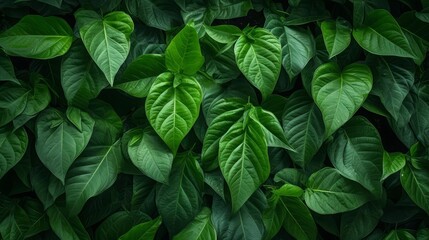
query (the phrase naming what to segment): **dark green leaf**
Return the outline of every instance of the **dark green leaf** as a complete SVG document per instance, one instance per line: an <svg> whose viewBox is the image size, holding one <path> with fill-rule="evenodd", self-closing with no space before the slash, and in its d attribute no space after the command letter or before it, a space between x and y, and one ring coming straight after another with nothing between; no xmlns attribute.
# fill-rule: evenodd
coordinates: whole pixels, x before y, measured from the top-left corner
<svg viewBox="0 0 429 240"><path fill-rule="evenodd" d="M5 127L1 127L0 130L0 179L13 167L21 160L25 153L27 149L28 141L28 136L26 131L24 128L20 128L13 132L12 129Z"/></svg>
<svg viewBox="0 0 429 240"><path fill-rule="evenodd" d="M368 235L374 230L383 214L383 211L380 206L377 205L372 202L370 202L355 210L348 212L344 213L341 217L341 224L340 235L342 239L358 240L362 239Z"/></svg>
<svg viewBox="0 0 429 240"><path fill-rule="evenodd" d="M173 237L173 240L190 240L211 239L216 239L216 232L213 225L211 221L211 210L208 208L203 208L200 213L196 216L194 220L187 225L183 230Z"/></svg>
<svg viewBox="0 0 429 240"><path fill-rule="evenodd" d="M150 217L143 213L138 211L118 211L110 216L100 224L95 233L95 239L100 240L116 240L124 234L128 232L132 227L136 225L150 220Z"/></svg>
<svg viewBox="0 0 429 240"><path fill-rule="evenodd" d="M172 170L168 183L161 186L157 192L156 203L158 210L165 224L171 235L175 235L196 217L200 211L202 203L202 196L201 192L203 187L204 181L203 173L196 160L195 156L190 152L187 152L176 155L173 163Z"/></svg>
<svg viewBox="0 0 429 240"><path fill-rule="evenodd" d="M426 169L415 169L411 164L406 164L404 168L402 168L400 178L402 186L414 203L425 211L429 214L429 176Z"/></svg>
<svg viewBox="0 0 429 240"><path fill-rule="evenodd" d="M79 116L82 128L81 130L77 129L72 123L68 121L63 113L53 108L50 108L40 113L37 119L36 126L36 150L40 159L47 168L59 179L64 183L65 176L69 168L74 161L82 152L88 143L92 134L94 125L94 121L89 114L81 111Z"/></svg>
<svg viewBox="0 0 429 240"><path fill-rule="evenodd" d="M52 229L55 233L60 239L83 240L90 239L89 235L82 224L80 220L77 216L72 216L67 214L65 209L63 209L56 205L52 205L47 211L47 215L49 216L49 221Z"/></svg>
<svg viewBox="0 0 429 240"><path fill-rule="evenodd" d="M155 239L155 235L162 222L161 217L157 217L156 219L142 223L136 225L132 228L126 233L119 238L119 240L151 240Z"/></svg>

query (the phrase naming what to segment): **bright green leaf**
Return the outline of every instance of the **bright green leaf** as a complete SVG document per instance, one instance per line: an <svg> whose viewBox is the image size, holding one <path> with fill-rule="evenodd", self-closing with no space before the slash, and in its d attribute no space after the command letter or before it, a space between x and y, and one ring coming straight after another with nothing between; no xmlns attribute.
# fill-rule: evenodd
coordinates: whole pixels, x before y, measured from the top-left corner
<svg viewBox="0 0 429 240"><path fill-rule="evenodd" d="M315 102L321 111L326 129L326 137L330 136L340 127L351 118L363 103L368 95L372 87L373 80L371 71L367 65L365 65L356 63L346 66L342 71L337 63L326 63L317 68L314 74L312 84L312 95Z"/></svg>
<svg viewBox="0 0 429 240"><path fill-rule="evenodd" d="M398 152L392 153L391 153L384 151L383 158L383 171L382 180L384 180L391 175L399 171L405 166L406 162L406 158L404 154Z"/></svg>
<svg viewBox="0 0 429 240"><path fill-rule="evenodd" d="M81 10L75 13L79 28L80 35L85 46L91 57L104 74L111 86L113 86L114 79L120 67L127 57L130 49L130 35L134 29L134 24L130 16L123 12L118 11L109 13L102 18L90 10Z"/></svg>
<svg viewBox="0 0 429 240"><path fill-rule="evenodd" d="M195 78L179 75L174 75L168 72L161 75L156 79L151 88L145 103L146 114L152 126L158 134L170 148L175 155L182 140L191 129L199 114L200 110L200 106L202 99L202 90Z"/></svg>
<svg viewBox="0 0 429 240"><path fill-rule="evenodd" d="M307 183L307 188L304 194L304 198L307 205L310 209L320 214L334 214L353 210L361 206L370 200L368 192L356 182L347 179L341 176L337 169L331 168L324 168L311 175Z"/></svg>
<svg viewBox="0 0 429 240"><path fill-rule="evenodd" d="M235 123L219 141L219 164L223 175L230 189L233 213L237 212L248 199L268 177L270 172L270 166L268 156L267 143L264 137L264 133L262 127L250 119L246 124L243 120Z"/></svg>
<svg viewBox="0 0 429 240"><path fill-rule="evenodd" d="M331 58L339 54L345 50L349 45L351 41L351 34L352 30L347 20L342 19L338 19L335 21L329 20L322 22L321 27L323 37L325 45L330 57Z"/></svg>
<svg viewBox="0 0 429 240"><path fill-rule="evenodd" d="M234 50L237 64L240 70L249 81L254 86L261 91L263 98L265 98L272 93L279 77L281 66L281 46L279 40L272 34L268 31L262 28L251 28L244 31L235 44Z"/></svg>
<svg viewBox="0 0 429 240"><path fill-rule="evenodd" d="M54 16L46 17L35 15L26 15L15 25L0 35L0 45L8 55L19 56L29 58L44 59L48 59L63 55L66 53L72 44L73 34L72 30L65 20Z"/></svg>
<svg viewBox="0 0 429 240"><path fill-rule="evenodd" d="M183 74L188 75L193 75L200 69L204 62L204 58L201 53L198 35L195 29L190 25L186 25L172 40L168 46L165 52L165 61L167 69L175 73Z"/></svg>

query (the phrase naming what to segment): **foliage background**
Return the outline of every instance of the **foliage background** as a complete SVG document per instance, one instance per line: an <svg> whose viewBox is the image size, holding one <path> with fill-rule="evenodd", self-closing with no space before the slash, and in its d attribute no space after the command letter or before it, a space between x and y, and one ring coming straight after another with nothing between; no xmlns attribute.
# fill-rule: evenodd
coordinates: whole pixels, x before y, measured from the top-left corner
<svg viewBox="0 0 429 240"><path fill-rule="evenodd" d="M337 239L429 239L429 93L427 52L429 44L429 2L424 0L291 0L287 1L241 0L111 0L2 0L0 4L0 231L2 239Z"/></svg>

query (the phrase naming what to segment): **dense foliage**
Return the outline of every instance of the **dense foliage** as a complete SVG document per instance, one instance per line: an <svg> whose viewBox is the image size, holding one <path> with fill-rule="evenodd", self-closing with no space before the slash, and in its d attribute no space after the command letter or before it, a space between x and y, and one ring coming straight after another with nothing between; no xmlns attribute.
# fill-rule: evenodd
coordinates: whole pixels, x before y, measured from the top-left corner
<svg viewBox="0 0 429 240"><path fill-rule="evenodd" d="M429 45L429 0L299 0L280 1L258 0L1 0L0 8L0 235L4 240L31 239L122 239L187 239L301 239L429 239L429 62L426 57Z"/></svg>

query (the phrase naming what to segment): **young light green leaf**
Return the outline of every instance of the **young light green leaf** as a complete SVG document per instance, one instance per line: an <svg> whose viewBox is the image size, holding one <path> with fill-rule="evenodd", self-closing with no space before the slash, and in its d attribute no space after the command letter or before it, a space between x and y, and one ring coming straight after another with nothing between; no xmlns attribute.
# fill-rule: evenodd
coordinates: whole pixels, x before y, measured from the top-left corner
<svg viewBox="0 0 429 240"><path fill-rule="evenodd" d="M251 28L244 31L235 44L234 50L237 64L240 70L253 86L260 90L264 99L272 93L279 77L281 66L281 46L279 40L272 34L268 31L262 28Z"/></svg>
<svg viewBox="0 0 429 240"><path fill-rule="evenodd" d="M126 233L119 238L119 240L154 240L155 238L156 233L162 222L161 217L158 217L154 219L153 220L138 224L133 227Z"/></svg>
<svg viewBox="0 0 429 240"><path fill-rule="evenodd" d="M235 123L219 141L219 164L223 175L230 189L233 213L237 212L249 198L269 176L270 170L270 166L268 156L267 144L262 127L251 119L246 123L242 120Z"/></svg>
<svg viewBox="0 0 429 240"><path fill-rule="evenodd" d="M312 84L312 95L315 102L321 111L326 128L325 137L329 137L331 135L340 127L351 118L363 103L368 95L372 87L373 80L371 71L367 65L355 63L347 66L341 71L337 63L330 62L319 66L314 73Z"/></svg>
<svg viewBox="0 0 429 240"><path fill-rule="evenodd" d="M40 59L48 59L63 55L66 53L72 44L73 34L72 30L68 24L64 19L52 16L46 17L35 15L26 15L16 24L1 34L0 35L0 45L8 55Z"/></svg>
<svg viewBox="0 0 429 240"><path fill-rule="evenodd" d="M132 227L136 225L150 220L149 216L142 212L137 210L138 211L119 211L113 214L108 217L100 224L95 232L95 240L116 240L124 234L128 232Z"/></svg>
<svg viewBox="0 0 429 240"><path fill-rule="evenodd" d="M273 193L273 194L284 197L300 197L303 195L304 191L303 189L298 186L289 183L285 183L279 188L272 191Z"/></svg>
<svg viewBox="0 0 429 240"><path fill-rule="evenodd" d="M303 70L306 65L315 54L316 52L314 39L310 31L299 27L285 26L285 19L281 17L276 14L271 14L267 16L265 27L271 31L280 41L282 48L282 63L283 67L286 71L291 79L295 77Z"/></svg>
<svg viewBox="0 0 429 240"><path fill-rule="evenodd" d="M173 163L172 170L168 183L161 186L157 192L156 199L156 205L166 227L171 235L175 235L176 234L195 218L200 211L202 203L202 191L204 184L204 180L203 173L196 160L196 157L190 152L187 152L176 155Z"/></svg>
<svg viewBox="0 0 429 240"><path fill-rule="evenodd" d="M356 182L347 179L341 176L341 175L335 168L324 168L311 175L307 183L307 189L305 189L304 198L307 205L310 209L320 214L334 214L353 210L361 206L370 200L370 196L366 190Z"/></svg>
<svg viewBox="0 0 429 240"><path fill-rule="evenodd" d="M109 13L101 19L95 12L88 10L81 10L75 13L75 14L79 27L79 32L82 40L91 57L104 74L111 86L113 86L114 79L120 67L127 57L130 49L130 35L134 29L134 24L130 16L123 12L118 11Z"/></svg>
<svg viewBox="0 0 429 240"><path fill-rule="evenodd" d="M39 115L36 121L36 143L35 143L37 154L44 165L60 180L64 183L66 174L69 168L76 158L83 152L91 137L94 125L94 121L89 114L82 111L78 117L81 123L82 129L80 130L75 127L71 122L67 120L65 114L53 108L49 108L39 114Z"/></svg>
<svg viewBox="0 0 429 240"><path fill-rule="evenodd" d="M413 201L416 205L423 209L425 212L429 214L429 175L427 174L427 170L423 169L418 169L414 168L411 164L407 164L401 169L400 176L401 184L408 195Z"/></svg>
<svg viewBox="0 0 429 240"><path fill-rule="evenodd" d="M66 212L66 210L56 205L52 205L48 210L47 208L47 213L49 217L49 221L52 229L55 233L60 239L81 240L89 240L90 236L85 229L80 220L77 216L69 215Z"/></svg>
<svg viewBox="0 0 429 240"><path fill-rule="evenodd" d="M198 35L195 29L190 25L186 25L172 40L168 46L165 53L165 61L167 69L175 73L183 74L188 75L193 75L200 69L204 62L204 58L201 53Z"/></svg>
<svg viewBox="0 0 429 240"><path fill-rule="evenodd" d="M101 193L112 185L115 181L120 169L121 163L123 162L119 139L111 145L101 145L103 146L91 145L87 146L83 152L75 161L68 172L65 183L66 199L67 207L71 215L78 214L88 199Z"/></svg>
<svg viewBox="0 0 429 240"><path fill-rule="evenodd" d="M217 239L215 230L211 220L211 209L204 207L200 212L193 221L189 223L186 227L173 237L173 240L188 240Z"/></svg>
<svg viewBox="0 0 429 240"><path fill-rule="evenodd" d="M241 208L235 214L231 210L231 206L223 201L219 196L215 196L213 200L212 211L212 220L215 227L218 239L245 240L260 240L264 236L265 230L262 214L267 206L267 201L265 196L261 190L257 190Z"/></svg>
<svg viewBox="0 0 429 240"><path fill-rule="evenodd" d="M405 114L401 110L402 105L413 85L414 81L415 67L414 62L410 59L394 57L384 57L369 55L367 58L367 62L372 70L374 80L374 84L371 93L379 97L383 105L393 118L397 121L399 117Z"/></svg>
<svg viewBox="0 0 429 240"><path fill-rule="evenodd" d="M383 214L382 207L372 202L369 202L361 207L352 211L344 213L341 217L340 235L342 239L358 240L363 239L373 231L376 227L379 221Z"/></svg>
<svg viewBox="0 0 429 240"><path fill-rule="evenodd" d="M317 238L317 227L311 214L307 206L303 203L301 199L294 197L281 197L279 203L285 210L285 216L283 226L289 234L297 239L314 240Z"/></svg>
<svg viewBox="0 0 429 240"><path fill-rule="evenodd" d="M82 42L78 40L74 42L69 51L64 57L61 66L61 85L68 103L80 107L87 107L88 101L96 97L100 92L100 91L108 85L106 78L100 69L90 57Z"/></svg>
<svg viewBox="0 0 429 240"><path fill-rule="evenodd" d="M1 127L0 130L0 179L13 167L21 160L25 153L27 149L28 141L28 136L24 128L20 128L12 132L13 129L6 127Z"/></svg>
<svg viewBox="0 0 429 240"><path fill-rule="evenodd" d="M358 116L351 119L337 132L332 143L328 146L328 155L334 167L339 171L341 175L349 179L357 182L370 191L376 198L381 198L382 192L382 185L381 180L383 169L383 148L380 136L377 130L368 120L363 117Z"/></svg>
<svg viewBox="0 0 429 240"><path fill-rule="evenodd" d="M288 150L295 151L291 146L286 139L285 134L280 123L274 114L259 107L254 107L250 111L249 116L253 119L255 123L259 124L264 132L268 147L280 147Z"/></svg>
<svg viewBox="0 0 429 240"><path fill-rule="evenodd" d="M349 45L351 41L351 34L352 30L350 25L348 21L343 19L338 19L335 21L331 20L323 21L321 25L322 34L326 48L329 54L329 57L332 58L337 55L344 51Z"/></svg>
<svg viewBox="0 0 429 240"><path fill-rule="evenodd" d="M382 9L378 9L371 12L366 16L362 26L358 27L353 30L353 35L355 39L362 48L373 54L379 55L392 56L415 58L417 57L414 53L408 41L401 28L392 15L386 10Z"/></svg>
<svg viewBox="0 0 429 240"><path fill-rule="evenodd" d="M162 74L156 79L151 88L145 103L146 114L152 126L158 134L169 147L175 155L182 140L191 129L199 114L200 110L200 106L202 99L202 90L195 78L181 75L175 75L169 72Z"/></svg>
<svg viewBox="0 0 429 240"><path fill-rule="evenodd" d="M216 26L205 26L205 30L208 36L209 36L217 42L227 44L236 41L240 36L242 32L241 31L237 26L231 25L218 25Z"/></svg>
<svg viewBox="0 0 429 240"><path fill-rule="evenodd" d="M392 153L391 153L384 151L383 158L383 170L382 181L384 180L391 175L399 171L404 167L406 163L406 159L404 154L398 152Z"/></svg>
<svg viewBox="0 0 429 240"><path fill-rule="evenodd" d="M304 90L300 90L293 93L287 100L284 110L284 114L282 119L284 132L287 140L296 151L295 152L291 151L288 152L295 163L302 167L306 166L317 152L323 143L325 130L322 115L320 111L312 99L307 94Z"/></svg>
<svg viewBox="0 0 429 240"><path fill-rule="evenodd" d="M116 88L121 90L134 97L141 98L147 97L150 89L157 76L166 71L165 62L165 58L163 55L155 54L146 54L142 55L134 60L129 64L121 77L121 81L114 86Z"/></svg>
<svg viewBox="0 0 429 240"><path fill-rule="evenodd" d="M168 147L151 128L142 130L140 129L137 131L133 132L133 136L128 144L128 153L131 160L136 167L146 175L151 178L159 182L163 183L167 183L170 173L173 161L173 155Z"/></svg>

